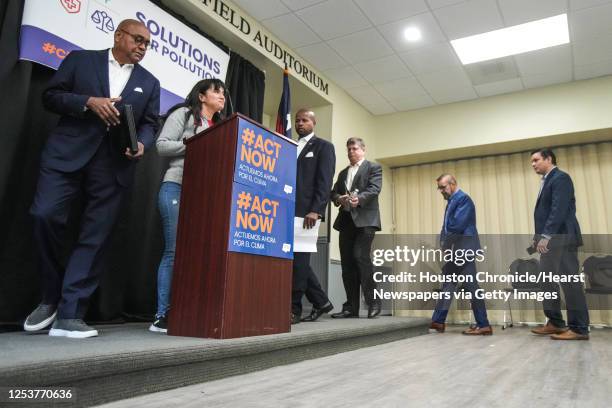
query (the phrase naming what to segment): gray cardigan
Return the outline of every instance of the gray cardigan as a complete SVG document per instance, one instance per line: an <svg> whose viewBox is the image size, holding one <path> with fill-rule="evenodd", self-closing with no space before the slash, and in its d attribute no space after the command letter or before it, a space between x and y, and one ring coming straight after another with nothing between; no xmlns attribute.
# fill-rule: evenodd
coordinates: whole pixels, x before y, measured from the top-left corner
<svg viewBox="0 0 612 408"><path fill-rule="evenodd" d="M180 184L182 183L184 156L186 148L183 142L183 138L189 138L200 132L208 127L208 122L203 119L203 125L198 127L194 134L194 118L192 114L186 122L185 116L189 108L183 107L176 110L167 118L156 142L156 147L160 156L171 157L169 167L165 174L163 181L168 181Z"/></svg>

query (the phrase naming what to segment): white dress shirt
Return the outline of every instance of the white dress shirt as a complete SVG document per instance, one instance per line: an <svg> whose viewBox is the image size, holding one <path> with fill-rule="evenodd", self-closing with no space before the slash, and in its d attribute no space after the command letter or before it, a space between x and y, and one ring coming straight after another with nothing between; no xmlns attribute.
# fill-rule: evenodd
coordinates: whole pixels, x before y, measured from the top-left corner
<svg viewBox="0 0 612 408"><path fill-rule="evenodd" d="M545 182L546 178L557 166L553 166L550 171L546 173L541 179L540 186L538 194L538 200L540 196Z"/></svg>
<svg viewBox="0 0 612 408"><path fill-rule="evenodd" d="M347 175L346 185L348 192L350 192L352 188L352 184L355 176L358 171L360 166L363 162L366 159L362 159L354 165L351 165L348 170Z"/></svg>
<svg viewBox="0 0 612 408"><path fill-rule="evenodd" d="M134 64L125 64L121 65L115 58L112 52L112 49L109 49L108 63L109 83L110 98L119 97L123 91L127 83L134 68Z"/></svg>
<svg viewBox="0 0 612 408"><path fill-rule="evenodd" d="M310 139L314 136L314 132L313 132L308 135L303 137L302 137L298 140L297 153L297 157L299 157L299 156L306 145Z"/></svg>

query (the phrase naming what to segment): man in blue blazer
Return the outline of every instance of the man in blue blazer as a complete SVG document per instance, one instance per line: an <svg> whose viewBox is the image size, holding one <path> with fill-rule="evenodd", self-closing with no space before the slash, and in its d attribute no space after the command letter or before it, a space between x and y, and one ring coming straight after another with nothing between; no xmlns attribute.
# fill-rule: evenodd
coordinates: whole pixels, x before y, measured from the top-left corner
<svg viewBox="0 0 612 408"><path fill-rule="evenodd" d="M589 340L589 316L582 284L579 273L579 263L577 255L577 248L582 245L582 236L576 214L576 206L573 183L569 175L556 167L556 157L552 149L539 149L531 153L531 164L535 172L542 177L534 214L535 230L532 247L540 254L540 269L544 272L550 272L561 277L569 277L570 282L561 282L567 308L568 329L561 313L560 304L559 284L550 281L540 282L542 289L547 292L556 294L556 299L544 299L543 304L544 312L548 319L547 325L531 330L534 334L549 335L556 340Z"/></svg>
<svg viewBox="0 0 612 408"><path fill-rule="evenodd" d="M23 325L26 331L41 330L53 324L48 335L81 338L96 336L98 332L82 322L89 298L98 285L99 277L104 268L105 254L109 236L117 216L123 194L132 181L135 163L154 142L159 105L160 90L159 81L138 63L143 59L150 42L150 34L145 26L137 20L123 20L114 32L114 48L100 51L73 51L66 57L53 77L43 95L43 103L47 109L60 115L59 123L50 133L41 158L41 166L36 194L30 211L34 219L34 236L38 251L42 282L42 302L29 316ZM125 104L132 104L137 129L138 151L133 153L128 149L117 151L117 144L111 135L111 129L120 124L119 108ZM86 198L78 239L64 266L61 260L63 237L71 203L79 194Z"/></svg>
<svg viewBox="0 0 612 408"><path fill-rule="evenodd" d="M335 167L335 150L331 143L323 139L318 138L314 133L316 122L315 114L307 109L301 109L296 113L295 127L299 137L297 154L296 195L295 216L304 218L303 227L307 229L314 228L318 220L324 220L325 212L330 195ZM291 323L295 324L301 321L314 322L323 314L331 311L333 307L310 265L310 252L294 252L292 292L292 308ZM313 306L311 314L301 319L302 307L302 299L304 293Z"/></svg>
<svg viewBox="0 0 612 408"><path fill-rule="evenodd" d="M473 254L480 249L480 243L476 226L476 215L474 203L470 197L459 188L455 176L448 174L443 174L436 179L438 188L447 203L440 238L442 251L451 251L455 254L465 254L468 250ZM465 280L462 284L465 290L472 294L471 306L477 325L462 332L466 335L492 335L493 332L488 320L484 300L476 298L476 292L479 288L476 278L476 271L474 257L470 259L456 259L445 264L442 273L450 279L442 285L441 294L447 296L438 301L433 315L430 330L442 333L445 329L445 322L452 299L458 284L456 277L463 275L472 278Z"/></svg>

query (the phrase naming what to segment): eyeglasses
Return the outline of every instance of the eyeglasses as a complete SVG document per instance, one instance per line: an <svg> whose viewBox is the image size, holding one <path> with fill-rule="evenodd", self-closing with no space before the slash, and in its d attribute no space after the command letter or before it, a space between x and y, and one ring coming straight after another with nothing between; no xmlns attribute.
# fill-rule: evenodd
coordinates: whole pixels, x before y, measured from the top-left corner
<svg viewBox="0 0 612 408"><path fill-rule="evenodd" d="M133 34L125 30L121 29L118 30L130 36L131 36L135 43L139 46L144 45L145 49L149 49L151 42L147 40L142 36Z"/></svg>
<svg viewBox="0 0 612 408"><path fill-rule="evenodd" d="M437 189L440 191L444 190L450 185L448 184L444 185L438 185Z"/></svg>

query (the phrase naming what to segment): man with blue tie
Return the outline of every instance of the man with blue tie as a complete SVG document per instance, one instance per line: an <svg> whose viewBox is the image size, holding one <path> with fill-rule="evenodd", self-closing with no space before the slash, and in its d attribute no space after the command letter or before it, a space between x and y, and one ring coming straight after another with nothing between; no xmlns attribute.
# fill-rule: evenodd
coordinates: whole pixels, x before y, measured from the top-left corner
<svg viewBox="0 0 612 408"><path fill-rule="evenodd" d="M139 64L150 44L150 33L139 20L123 20L114 34L114 48L100 51L73 51L66 57L53 77L43 95L43 104L49 110L61 115L58 124L50 133L41 157L40 173L35 197L30 211L34 219L34 237L39 255L39 265L42 277L42 302L27 318L23 326L26 331L42 330L52 324L48 335L75 338L97 337L98 331L83 322L89 298L98 286L99 276L103 270L108 239L119 210L123 194L133 180L134 164L154 142L159 111L160 86L158 80ZM138 150L132 153L128 148L117 152L117 145L111 134L111 129L120 124L119 108L123 104L132 104L138 139ZM85 200L78 239L64 266L61 259L63 238L72 201L81 194Z"/></svg>
<svg viewBox="0 0 612 408"><path fill-rule="evenodd" d="M552 149L540 149L532 152L531 164L535 172L542 177L534 214L535 226L535 233L532 244L534 250L540 253L540 271L554 274L561 277L574 277L568 282L562 281L561 285L567 307L567 319L569 328L565 328L565 323L560 308L559 284L555 282L541 282L542 289L549 293L557 293L555 299L544 299L543 304L544 312L549 321L545 326L533 329L532 333L539 335L549 335L556 340L589 340L589 316L582 282L579 278L579 263L577 255L577 248L582 245L582 235L576 215L576 204L573 183L569 175L556 167L556 157Z"/></svg>
<svg viewBox="0 0 612 408"><path fill-rule="evenodd" d="M467 250L476 251L480 249L480 243L476 226L476 215L474 203L470 197L459 188L455 177L450 174L442 174L437 179L437 188L447 202L440 238L441 247L443 251L463 252ZM492 335L493 332L488 320L484 300L476 298L476 292L479 288L476 278L476 270L474 261L456 259L445 263L442 272L450 279L442 285L441 293L444 297L437 302L430 327L430 331L442 333L445 331L445 322L452 299L453 294L457 288L458 277L463 275L468 279L463 279L463 288L472 295L471 305L477 325L461 332L466 335Z"/></svg>

